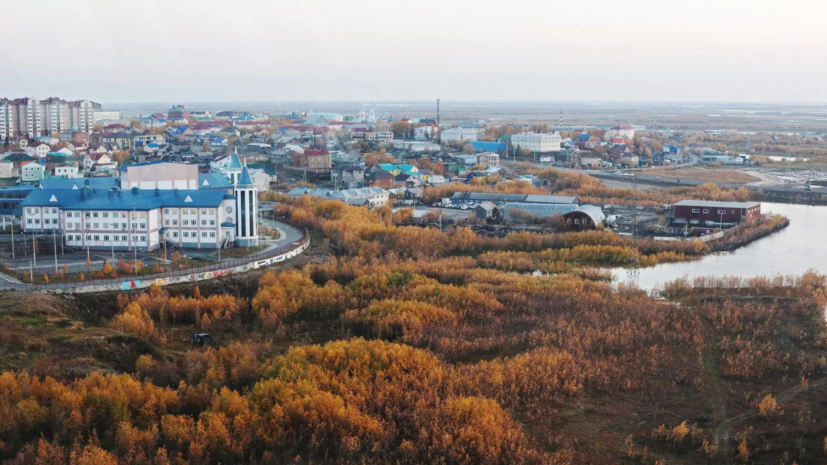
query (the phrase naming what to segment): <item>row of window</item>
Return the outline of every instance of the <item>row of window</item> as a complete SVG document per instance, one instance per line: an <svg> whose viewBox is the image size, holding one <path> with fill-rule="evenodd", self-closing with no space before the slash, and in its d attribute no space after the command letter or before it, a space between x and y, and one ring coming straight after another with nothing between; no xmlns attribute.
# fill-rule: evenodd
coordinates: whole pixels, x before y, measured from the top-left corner
<svg viewBox="0 0 827 465"><path fill-rule="evenodd" d="M199 233L193 232L185 231L180 235L184 238L197 238ZM205 232L201 232L201 238L215 238L217 233L213 232L209 232L203 231ZM178 231L167 231L165 234L167 237L176 238L179 236Z"/></svg>
<svg viewBox="0 0 827 465"><path fill-rule="evenodd" d="M726 214L726 210L723 210L719 209L718 211L717 209L717 214L721 215ZM692 209L692 213L701 213L701 209ZM703 209L703 213L705 214L709 213L709 210L707 209ZM735 213L735 209L731 212L734 214Z"/></svg>
<svg viewBox="0 0 827 465"><path fill-rule="evenodd" d="M110 235L88 235L87 233L86 238L87 241L100 241L102 236L103 241L110 241ZM112 241L125 242L129 241L129 235L112 235ZM66 234L67 241L81 241L83 236L79 234ZM132 238L133 242L139 241L146 242L148 236L142 235L136 235Z"/></svg>
<svg viewBox="0 0 827 465"><path fill-rule="evenodd" d="M198 223L197 220L192 220L183 219L181 222L183 226L197 226ZM214 219L208 220L202 218L201 223L202 226L215 226L216 222ZM176 219L168 220L170 219L165 219L164 222L165 226L178 226L178 220Z"/></svg>
<svg viewBox="0 0 827 465"><path fill-rule="evenodd" d="M181 208L181 214L185 215L190 214L194 215L198 213L198 210L194 208L190 209L186 208ZM166 208L162 211L165 215L169 214L178 215L178 208ZM215 209L201 209L201 215L215 215Z"/></svg>

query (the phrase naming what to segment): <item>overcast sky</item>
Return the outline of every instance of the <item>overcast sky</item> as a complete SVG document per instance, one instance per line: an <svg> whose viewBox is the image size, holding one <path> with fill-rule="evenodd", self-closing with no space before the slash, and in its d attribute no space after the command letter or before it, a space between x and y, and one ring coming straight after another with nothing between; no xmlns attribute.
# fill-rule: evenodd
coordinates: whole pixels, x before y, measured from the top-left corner
<svg viewBox="0 0 827 465"><path fill-rule="evenodd" d="M593 0L578 2L547 0L422 0L401 2L393 0L137 0L0 0L0 97L55 96L113 102L168 101L403 101L418 100L549 101L704 101L827 102L827 0Z"/></svg>

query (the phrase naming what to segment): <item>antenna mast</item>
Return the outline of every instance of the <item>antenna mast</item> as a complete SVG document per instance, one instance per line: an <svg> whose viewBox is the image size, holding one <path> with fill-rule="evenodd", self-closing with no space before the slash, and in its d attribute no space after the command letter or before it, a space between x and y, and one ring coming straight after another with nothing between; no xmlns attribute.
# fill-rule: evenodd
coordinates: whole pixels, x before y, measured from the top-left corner
<svg viewBox="0 0 827 465"><path fill-rule="evenodd" d="M440 115L440 100L441 99L437 98L437 124L438 140L438 144L442 145L441 144L441 136Z"/></svg>

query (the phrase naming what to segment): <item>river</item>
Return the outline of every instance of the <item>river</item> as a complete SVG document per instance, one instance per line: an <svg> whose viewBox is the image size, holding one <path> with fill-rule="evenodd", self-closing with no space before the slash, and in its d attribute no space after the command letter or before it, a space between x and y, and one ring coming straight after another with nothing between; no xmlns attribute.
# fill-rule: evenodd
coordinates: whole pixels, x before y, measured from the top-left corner
<svg viewBox="0 0 827 465"><path fill-rule="evenodd" d="M616 283L636 284L639 288L649 291L662 284L682 277L693 278L699 276L740 276L744 277L784 275L792 274L799 275L811 269L827 275L827 242L820 236L827 231L827 207L786 204L762 203L762 213L778 213L790 218L790 224L787 228L752 243L733 252L709 255L700 260L686 262L662 264L651 267L631 270L619 268L611 270Z"/></svg>

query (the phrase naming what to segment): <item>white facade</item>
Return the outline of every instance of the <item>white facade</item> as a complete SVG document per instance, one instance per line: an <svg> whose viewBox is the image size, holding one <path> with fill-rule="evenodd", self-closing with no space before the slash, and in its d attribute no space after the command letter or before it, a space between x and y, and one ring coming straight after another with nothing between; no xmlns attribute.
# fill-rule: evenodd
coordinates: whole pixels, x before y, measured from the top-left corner
<svg viewBox="0 0 827 465"><path fill-rule="evenodd" d="M55 166L55 176L63 178L79 178L78 167L70 163L58 164L60 165Z"/></svg>
<svg viewBox="0 0 827 465"><path fill-rule="evenodd" d="M605 133L608 140L610 140L616 137L620 137L628 139L633 139L635 135L635 130L632 126L628 125L619 125L613 127Z"/></svg>
<svg viewBox="0 0 827 465"><path fill-rule="evenodd" d="M482 153L478 155L478 163L483 165L488 168L489 167L500 167L500 157L498 154L491 152L485 152L487 153Z"/></svg>
<svg viewBox="0 0 827 465"><path fill-rule="evenodd" d="M414 128L414 138L419 141L429 140L435 137L437 132L436 127L432 126L423 126Z"/></svg>
<svg viewBox="0 0 827 465"><path fill-rule="evenodd" d="M233 228L220 227L225 211L233 211L233 200L229 199L222 202L219 208L158 208L141 211L128 210L79 211L68 208L64 211L57 207L23 207L23 225L25 230L47 230L58 229L62 231L66 245L80 248L119 249L135 247L152 250L158 249L164 241L169 245L193 248L216 248L221 240L223 245L233 242Z"/></svg>
<svg viewBox="0 0 827 465"><path fill-rule="evenodd" d="M44 176L45 166L39 163L35 162L30 162L22 167L21 180L24 182L30 182L42 180Z"/></svg>
<svg viewBox="0 0 827 465"><path fill-rule="evenodd" d="M93 120L96 122L104 120L120 120L120 111L93 111Z"/></svg>
<svg viewBox="0 0 827 465"><path fill-rule="evenodd" d="M41 143L34 146L27 147L26 151L29 156L42 158L46 157L46 156L51 149L49 145L44 143Z"/></svg>
<svg viewBox="0 0 827 465"><path fill-rule="evenodd" d="M523 133L521 134L512 135L511 140L512 147L518 147L529 150L533 152L543 153L550 152L559 152L561 148L562 139L559 133Z"/></svg>
<svg viewBox="0 0 827 465"><path fill-rule="evenodd" d="M476 141L478 137L478 132L474 129L456 127L458 128L452 128L442 131L441 136L441 142L460 142L464 143L469 142Z"/></svg>
<svg viewBox="0 0 827 465"><path fill-rule="evenodd" d="M18 170L14 166L13 162L0 162L0 179L16 178L18 175Z"/></svg>
<svg viewBox="0 0 827 465"><path fill-rule="evenodd" d="M69 104L69 120L70 127L74 128L78 131L91 133L95 122L94 117L94 108L92 102L88 101L76 101Z"/></svg>
<svg viewBox="0 0 827 465"><path fill-rule="evenodd" d="M14 107L10 105L8 99L0 99L0 141L5 140L15 134L15 119L13 113Z"/></svg>

